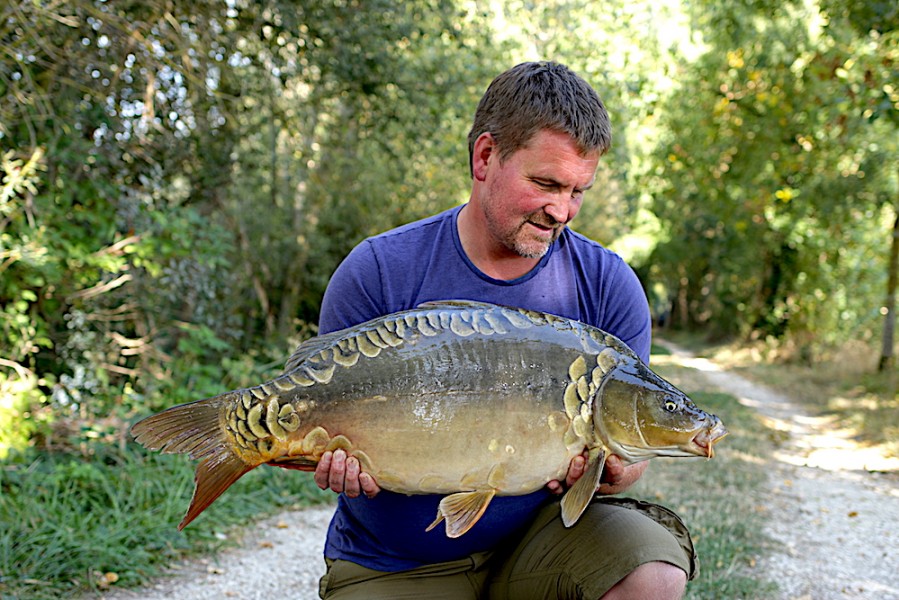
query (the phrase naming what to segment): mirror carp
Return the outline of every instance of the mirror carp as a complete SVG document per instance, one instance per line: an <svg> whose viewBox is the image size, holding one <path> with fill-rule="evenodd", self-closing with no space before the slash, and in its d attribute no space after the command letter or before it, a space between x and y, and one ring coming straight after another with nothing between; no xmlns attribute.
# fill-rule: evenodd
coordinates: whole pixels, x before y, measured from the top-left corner
<svg viewBox="0 0 899 600"><path fill-rule="evenodd" d="M312 472L324 452L344 448L384 489L407 494L445 494L430 530L444 520L447 537L459 537L476 524L495 495L519 495L536 491L552 480L564 480L572 457L587 453L586 473L561 498L563 524L572 526L586 508L598 486L606 457L612 453L631 463L655 457L713 456L713 445L728 433L720 420L696 407L686 395L652 371L618 338L584 323L540 312L467 301L444 301L429 303L305 341L288 360L283 374L264 384L173 407L139 421L131 429L136 441L149 449L186 454L199 462L195 476L196 487L188 511L177 528L183 529L242 475L263 464Z"/></svg>

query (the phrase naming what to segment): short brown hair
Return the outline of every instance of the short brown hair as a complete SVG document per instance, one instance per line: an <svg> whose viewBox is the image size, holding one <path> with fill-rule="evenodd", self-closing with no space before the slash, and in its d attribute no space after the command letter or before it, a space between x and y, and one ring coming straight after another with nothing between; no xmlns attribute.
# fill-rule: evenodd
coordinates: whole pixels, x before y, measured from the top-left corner
<svg viewBox="0 0 899 600"><path fill-rule="evenodd" d="M470 163L471 168L475 141L483 133L490 132L496 141L501 161L526 145L538 131L548 129L569 134L582 154L595 151L602 155L611 147L611 128L608 114L596 91L583 79L564 65L553 62L526 62L511 68L494 79L479 102L468 138Z"/></svg>

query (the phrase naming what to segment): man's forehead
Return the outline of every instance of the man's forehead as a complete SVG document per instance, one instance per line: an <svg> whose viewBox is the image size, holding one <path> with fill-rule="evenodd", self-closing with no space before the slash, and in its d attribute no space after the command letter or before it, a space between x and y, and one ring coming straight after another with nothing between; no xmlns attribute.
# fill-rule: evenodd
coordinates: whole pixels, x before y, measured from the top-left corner
<svg viewBox="0 0 899 600"><path fill-rule="evenodd" d="M580 189L587 189L593 186L595 182L598 163L598 156L594 158L582 156L580 161L561 160L557 157L548 156L543 160L536 160L529 163L526 172L528 176L538 178L576 187Z"/></svg>

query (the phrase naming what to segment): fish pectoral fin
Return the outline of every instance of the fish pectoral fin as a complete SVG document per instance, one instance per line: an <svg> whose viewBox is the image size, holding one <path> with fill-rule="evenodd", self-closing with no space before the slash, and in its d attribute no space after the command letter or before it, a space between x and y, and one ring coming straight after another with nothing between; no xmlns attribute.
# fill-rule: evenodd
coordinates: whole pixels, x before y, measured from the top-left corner
<svg viewBox="0 0 899 600"><path fill-rule="evenodd" d="M490 502L497 492L493 489L469 492L460 492L444 497L439 504L437 517L434 522L429 525L426 531L430 531L445 519L446 523L446 535L450 538L459 538L473 527L485 512Z"/></svg>
<svg viewBox="0 0 899 600"><path fill-rule="evenodd" d="M592 450L584 473L565 494L561 501L561 514L564 525L569 528L576 523L589 504L600 484L600 479L606 458L606 453L600 448L596 454Z"/></svg>

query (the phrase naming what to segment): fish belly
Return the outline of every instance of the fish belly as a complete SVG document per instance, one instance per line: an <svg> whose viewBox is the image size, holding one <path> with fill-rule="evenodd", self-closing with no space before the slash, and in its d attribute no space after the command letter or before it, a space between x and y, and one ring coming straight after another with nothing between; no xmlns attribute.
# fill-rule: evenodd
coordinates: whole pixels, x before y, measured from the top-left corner
<svg viewBox="0 0 899 600"><path fill-rule="evenodd" d="M368 470L383 488L402 493L447 493L458 491L493 489L500 495L524 494L540 488L550 480L564 478L570 459L580 452L567 449L563 440L567 422L564 413L539 406L530 399L472 397L462 394L418 394L402 397L376 397L355 401L352 409L322 420L320 425L332 435L344 435L352 445L350 454L361 451Z"/></svg>

